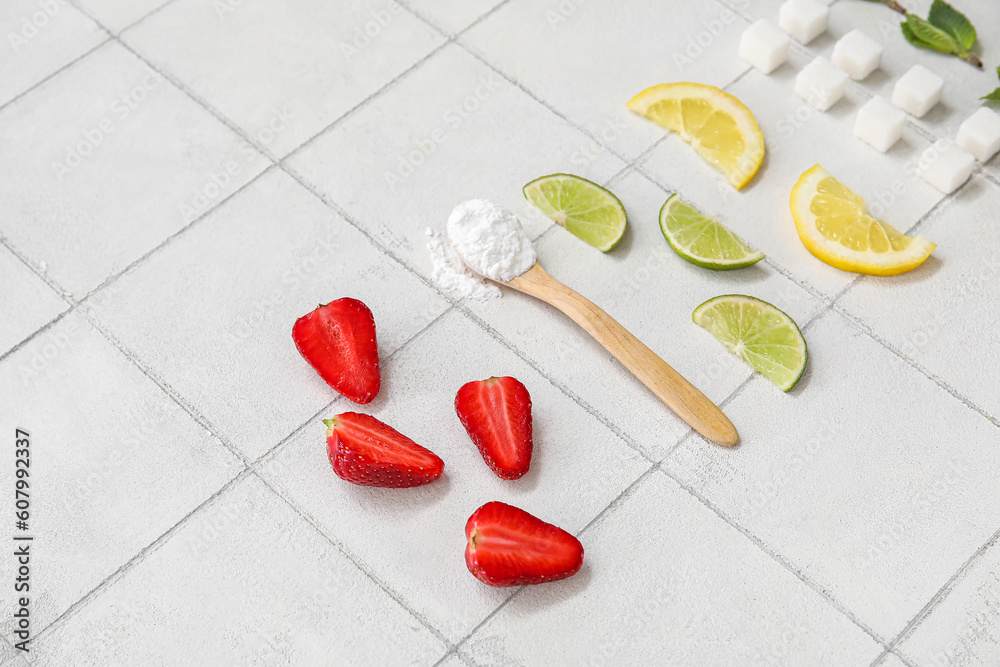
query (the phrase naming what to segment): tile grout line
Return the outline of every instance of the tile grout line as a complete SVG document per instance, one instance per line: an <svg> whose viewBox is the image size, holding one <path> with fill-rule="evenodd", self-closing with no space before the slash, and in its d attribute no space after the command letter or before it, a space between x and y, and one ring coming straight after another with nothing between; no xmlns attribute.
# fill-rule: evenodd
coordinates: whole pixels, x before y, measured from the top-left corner
<svg viewBox="0 0 1000 667"><path fill-rule="evenodd" d="M116 582L129 571L139 564L163 545L192 517L206 507L210 505L241 480L252 474L252 470L248 467L240 471L207 498L193 508L173 525L168 528L151 542L142 548L124 563L70 606L52 621L39 631L34 641L39 641L66 622L93 599Z"/></svg>
<svg viewBox="0 0 1000 667"><path fill-rule="evenodd" d="M887 644L875 631L864 623L850 610L799 569L790 561L766 544L763 540L731 518L713 503L666 468L658 466L659 471L672 480L694 497L714 513L723 521L742 534L759 549L797 578L805 585L816 593L829 605L845 617L877 643L881 647L886 648Z"/></svg>
<svg viewBox="0 0 1000 667"><path fill-rule="evenodd" d="M579 538L594 526L600 523L610 512L614 512L626 500L633 495L638 486L652 474L656 468L657 464L653 463L642 472L621 492L614 498L574 535ZM437 667L443 664L451 655L459 653L461 646L492 620L498 613L529 587L521 586L478 623L441 658L433 667ZM470 658L477 666L478 662Z"/></svg>
<svg viewBox="0 0 1000 667"><path fill-rule="evenodd" d="M321 414L342 400L343 396L336 396L272 447L247 465L207 499L194 508L176 523L131 558L103 581L71 605L66 611L43 628L39 633L39 639L65 617L73 609L84 606L101 590L119 573L136 565L150 553L154 546L163 541L213 500L240 479L251 473L259 477L258 470L269 461L281 447L289 442ZM454 307L450 306L445 311L433 319L390 354L386 359L386 364L398 353L402 351L444 317ZM221 437L212 430L205 428L214 437ZM262 479L270 490L271 485Z"/></svg>
<svg viewBox="0 0 1000 667"><path fill-rule="evenodd" d="M909 638L912 633L951 592L970 570L1000 539L1000 530L996 530L992 536L971 555L955 574L951 576L939 590L892 641L888 647L888 652L895 651L903 641Z"/></svg>
<svg viewBox="0 0 1000 667"><path fill-rule="evenodd" d="M327 532L312 515L301 508L281 491L276 485L272 485L259 471L252 469L251 473L258 479L275 495L311 527L374 584L393 600L397 605L407 612L436 638L443 643L449 651L452 647L452 642L421 614L414 609L370 568L364 561L347 548L345 544Z"/></svg>
<svg viewBox="0 0 1000 667"><path fill-rule="evenodd" d="M883 339L868 325L854 315L845 310L840 306L834 305L834 310L846 319L860 331L866 334L894 355L959 401L971 410L981 415L995 426L1000 427L1000 419L989 414L985 409L980 407L970 399L960 393L945 381L939 378L900 351Z"/></svg>
<svg viewBox="0 0 1000 667"><path fill-rule="evenodd" d="M521 86L521 85L507 77L504 73L500 71L482 58L477 54L472 52L470 49L466 48L464 44L459 43L459 47L460 46L472 55L478 59L492 69L496 71L502 77L506 79L511 83L517 87L522 89L528 95L547 108L572 126L577 127L573 123L550 107L546 104L539 98L535 97L531 92ZM221 115L216 113L212 108L203 101L199 99L195 96L189 91L185 88L177 84L179 83L171 80L171 79L161 72L160 73L177 87L187 94L193 99L207 109L211 113L217 116L217 118L225 124L230 127L231 130L235 132L244 139L248 139L247 137L243 136L242 132L238 131L238 129L234 125L230 125ZM388 255L416 275L423 282L427 285L427 281L425 280L410 267L390 253L386 249L382 247L382 244L378 243L374 243L374 241L370 236L368 240L372 240L374 245L378 248L382 250L384 254ZM495 11L505 4L507 0L502 3L489 12L480 17L478 20L456 35L455 34L455 38L456 38L477 23L485 18L494 11ZM263 150L257 149L267 157L273 162L277 164L284 171L290 175L289 170L285 169L285 165L281 164L281 160L275 160L268 151ZM115 40L122 44L127 49L133 53L136 57L145 62L152 68L157 71L155 67L148 61L137 53L132 49L123 43L115 37ZM590 138L595 141L600 145L603 142L598 141L595 137L591 136L589 132L585 132L580 128L576 128ZM342 217L349 221L353 226L358 227L356 223L346 215L345 216L346 211L341 213ZM628 162L622 158L615 152L605 147L608 151L608 152L622 160ZM835 297L834 302L847 291L846 289ZM441 30L432 24L428 24L432 26L431 27L440 32L442 32ZM293 175L293 179L294 178L300 182L304 187L306 183L304 183ZM459 308L460 311L468 315L468 311L464 310L463 308ZM446 42L446 43L442 45L437 49L439 50L451 42ZM515 351L516 353L527 361L527 359L523 357L520 353ZM256 142L250 141L251 145L256 146ZM373 97L378 94L379 91L377 91L370 97ZM739 76L745 75L748 70L746 70ZM324 197L319 198L326 203L327 203ZM414 14L414 15L423 20L419 15ZM957 392L952 394L958 397ZM447 299L451 302L454 304L453 300ZM837 309L839 313L843 312L839 309ZM315 191L313 194L319 196ZM335 210L340 208L338 205ZM579 403L579 399L575 399ZM847 289L851 288L849 285ZM322 134L322 130L321 132L318 134ZM1 360L4 357L0 357ZM477 317L473 319L478 319ZM336 120L340 120L339 118ZM368 236L367 234L364 235Z"/></svg>
<svg viewBox="0 0 1000 667"><path fill-rule="evenodd" d="M102 25L97 24L106 33L107 37L103 40L77 57L66 63L48 75L6 102L0 105L0 113L8 107L57 76L100 48L114 39L113 35ZM88 18L92 18L88 14L81 12Z"/></svg>

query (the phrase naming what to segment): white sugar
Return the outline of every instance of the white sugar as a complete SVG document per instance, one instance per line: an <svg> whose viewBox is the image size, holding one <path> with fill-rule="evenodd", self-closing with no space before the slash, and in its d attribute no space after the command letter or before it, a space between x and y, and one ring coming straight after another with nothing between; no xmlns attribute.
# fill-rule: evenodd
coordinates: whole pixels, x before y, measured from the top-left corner
<svg viewBox="0 0 1000 667"><path fill-rule="evenodd" d="M968 180L975 166L975 160L973 156L947 140L939 140L922 153L917 169L918 173L924 180L944 194L949 194Z"/></svg>
<svg viewBox="0 0 1000 667"><path fill-rule="evenodd" d="M794 86L794 92L818 110L825 111L835 104L844 94L848 80L848 75L821 56L817 56L814 60L804 67L797 76Z"/></svg>
<svg viewBox="0 0 1000 667"><path fill-rule="evenodd" d="M741 37L739 49L739 55L762 73L769 74L787 60L790 42L789 37L764 19L760 19L744 31Z"/></svg>
<svg viewBox="0 0 1000 667"><path fill-rule="evenodd" d="M881 152L885 152L900 139L906 122L906 114L881 97L876 95L859 110L855 124L855 135Z"/></svg>
<svg viewBox="0 0 1000 667"><path fill-rule="evenodd" d="M860 30L853 29L842 37L836 44L832 56L832 63L849 74L851 79L858 81L864 79L880 65L883 49L879 43Z"/></svg>
<svg viewBox="0 0 1000 667"><path fill-rule="evenodd" d="M459 299L468 297L483 301L502 296L499 288L472 273L465 265L451 244L445 233L428 228L426 232L429 237L427 245L433 265L431 279L439 289Z"/></svg>
<svg viewBox="0 0 1000 667"><path fill-rule="evenodd" d="M982 107L962 123L958 132L956 142L964 150L972 154L981 162L987 162L1000 148L1000 115L986 107Z"/></svg>
<svg viewBox="0 0 1000 667"><path fill-rule="evenodd" d="M944 86L944 81L941 77L922 65L915 65L896 81L891 102L905 111L916 117L921 117L940 101Z"/></svg>
<svg viewBox="0 0 1000 667"><path fill-rule="evenodd" d="M829 17L829 9L824 3L817 0L787 0L781 7L779 11L779 26L792 37L803 44L809 43L816 37L826 31Z"/></svg>
<svg viewBox="0 0 1000 667"><path fill-rule="evenodd" d="M533 266L537 260L532 244L515 215L498 204L486 199L474 199L462 203L455 207L448 219L448 236L458 253L473 270L494 280L508 281L522 274Z"/></svg>

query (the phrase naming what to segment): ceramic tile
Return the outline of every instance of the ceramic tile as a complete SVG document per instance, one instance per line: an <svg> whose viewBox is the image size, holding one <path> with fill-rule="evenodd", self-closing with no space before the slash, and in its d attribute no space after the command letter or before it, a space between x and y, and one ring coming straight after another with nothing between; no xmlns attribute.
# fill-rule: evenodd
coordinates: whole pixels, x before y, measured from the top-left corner
<svg viewBox="0 0 1000 667"><path fill-rule="evenodd" d="M860 319L882 339L992 415L1000 414L1000 389L994 374L981 372L1000 364L1000 353L991 342L993 326L983 313L996 312L1000 299L993 288L1000 271L1000 237L992 218L1000 203L1000 186L981 178L975 178L956 197L932 213L920 228L920 233L938 245L926 268L886 280L864 279L838 302L844 311Z"/></svg>
<svg viewBox="0 0 1000 667"><path fill-rule="evenodd" d="M466 199L491 198L524 216L531 210L520 189L527 182L545 174L569 171L602 183L626 166L458 46L448 46L392 87L290 158L289 165L340 205L367 230L425 277L431 274L431 260L426 248L428 227L442 229L453 207ZM552 223L533 219L529 231L535 235ZM440 88L440 80L452 83L445 91ZM410 105L413 99L425 100L421 105ZM343 155L353 156L349 162L338 158Z"/></svg>
<svg viewBox="0 0 1000 667"><path fill-rule="evenodd" d="M583 569L575 578L547 586L528 587L462 645L476 663L485 665L547 663L600 665L633 664L823 665L869 665L882 648L814 592L685 491L659 472L644 480L613 514L584 534L585 556ZM567 628L573 628L574 642L552 642ZM640 555L625 546L642 542Z"/></svg>
<svg viewBox="0 0 1000 667"><path fill-rule="evenodd" d="M31 544L31 620L36 634L216 491L242 468L236 459L79 315L72 313L10 355L0 365L0 396L5 407L0 423L13 451L15 428L29 432L29 530L22 534L36 537ZM15 478L12 450L10 463L2 473L4 486L13 490ZM4 550L0 562L5 572L14 572L14 548ZM4 633L12 631L12 611L1 620Z"/></svg>
<svg viewBox="0 0 1000 667"><path fill-rule="evenodd" d="M383 256L363 236L282 171L270 171L125 278L115 292L91 310L116 336L252 459L257 458L338 396L299 355L290 336L294 320L322 304L347 295L362 300L372 309L376 323L380 354L383 360L447 307L446 303L403 268Z"/></svg>
<svg viewBox="0 0 1000 667"><path fill-rule="evenodd" d="M4 288L0 292L0 310L6 315L0 323L0 354L3 354L22 341L68 308L64 300L5 246L0 246L0 283Z"/></svg>
<svg viewBox="0 0 1000 667"><path fill-rule="evenodd" d="M797 388L785 395L762 380L752 381L727 407L733 420L742 425L743 444L738 449L706 448L695 442L683 443L667 461L667 465L729 516L765 542L882 637L892 639L996 529L1000 500L996 459L1000 459L1000 437L995 426L960 402L836 313L828 313L805 331L810 363Z"/></svg>
<svg viewBox="0 0 1000 667"><path fill-rule="evenodd" d="M176 0L122 35L124 40L173 75L275 155L282 156L316 134L444 42L444 37L392 0L354 0L338 3L316 3L309 0L278 1L260 0L205 2L201 0Z"/></svg>
<svg viewBox="0 0 1000 667"><path fill-rule="evenodd" d="M64 0L8 0L0 10L0 34L5 35L4 56L0 61L0 107L57 71L82 56L108 38L107 34L91 19Z"/></svg>
<svg viewBox="0 0 1000 667"><path fill-rule="evenodd" d="M47 265L48 276L78 299L162 242L265 168L265 160L230 130L119 45L110 42L0 112L0 143L6 148L0 162L0 230L23 254Z"/></svg>
<svg viewBox="0 0 1000 667"><path fill-rule="evenodd" d="M994 543L970 568L947 595L916 627L900 644L899 652L915 664L930 667L1000 664L1000 551Z"/></svg>
<svg viewBox="0 0 1000 667"><path fill-rule="evenodd" d="M77 0L79 6L91 16L95 18L109 29L116 32L120 31L140 20L150 13L167 4L170 0ZM219 0L214 6L217 12L226 13L228 8L238 6L241 0Z"/></svg>
<svg viewBox="0 0 1000 667"><path fill-rule="evenodd" d="M625 103L644 89L663 82L692 80L722 86L732 81L749 67L738 55L739 36L749 24L731 9L716 2L673 4L667 12L661 2L642 0L625 3L608 0L568 0L558 3L539 3L528 0L512 0L463 35L460 40L574 122L631 161L661 135L656 126L628 110Z"/></svg>
<svg viewBox="0 0 1000 667"><path fill-rule="evenodd" d="M205 664L260 664L429 665L443 655L446 647L258 479L254 475L239 481L186 523L163 545L43 639L37 650L40 664L128 665L157 663L174 653L178 637L185 637L185 652Z"/></svg>
<svg viewBox="0 0 1000 667"><path fill-rule="evenodd" d="M578 532L649 466L638 454L463 315L453 311L386 365L385 374L391 380L366 411L441 456L445 463L444 477L430 485L404 490L358 487L337 478L329 465L322 422L312 422L262 466L262 474L362 561L409 605L453 641L458 641L510 595L511 589L490 588L470 575L464 562L464 526L469 516L485 502L497 500L513 504L571 532ZM518 481L500 480L485 464L454 412L454 395L466 381L511 374L525 384L532 398L534 452L530 471ZM323 417L346 409L341 405Z"/></svg>

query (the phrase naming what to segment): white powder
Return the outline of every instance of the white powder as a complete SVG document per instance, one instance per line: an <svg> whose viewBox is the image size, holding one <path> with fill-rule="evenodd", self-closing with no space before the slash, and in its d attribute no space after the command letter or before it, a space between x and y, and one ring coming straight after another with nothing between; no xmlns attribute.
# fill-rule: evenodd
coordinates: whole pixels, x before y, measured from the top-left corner
<svg viewBox="0 0 1000 667"><path fill-rule="evenodd" d="M499 288L472 273L464 264L445 233L428 228L426 232L429 237L427 247L433 263L432 280L442 290L450 293L455 298L469 297L483 301L502 296Z"/></svg>
<svg viewBox="0 0 1000 667"><path fill-rule="evenodd" d="M449 217L447 225L448 236L458 253L473 270L495 280L508 281L522 274L533 266L538 261L532 244L515 215L494 202L483 199L472 199L456 206Z"/></svg>

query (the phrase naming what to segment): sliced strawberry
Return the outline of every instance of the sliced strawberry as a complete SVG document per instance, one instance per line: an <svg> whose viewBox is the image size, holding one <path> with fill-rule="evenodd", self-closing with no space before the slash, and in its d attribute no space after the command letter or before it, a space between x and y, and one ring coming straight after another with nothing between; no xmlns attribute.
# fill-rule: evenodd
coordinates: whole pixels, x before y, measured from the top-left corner
<svg viewBox="0 0 1000 667"><path fill-rule="evenodd" d="M520 509L500 502L489 502L478 509L467 521L465 532L468 541L465 554L467 566L472 574L485 583L497 587L545 583L570 577L581 568L584 552L582 545L574 536L562 529L547 523Z"/></svg>
<svg viewBox="0 0 1000 667"><path fill-rule="evenodd" d="M328 426L327 435L328 456L336 474L344 480L360 485L369 486L403 488L423 485L434 481L443 473L444 463L437 455L370 415L351 412L345 412L323 422Z"/></svg>
<svg viewBox="0 0 1000 667"><path fill-rule="evenodd" d="M530 395L522 383L511 377L492 377L486 380L469 382L460 388L455 398L455 409L470 437L477 446L489 467L501 478L518 479L528 471L533 450L531 404Z"/></svg>
<svg viewBox="0 0 1000 667"><path fill-rule="evenodd" d="M380 372L374 319L370 310L364 303L352 298L341 298L319 307L296 321L293 327L293 339L298 350L305 359L331 387L354 402L367 403L374 399L380 388Z"/></svg>

